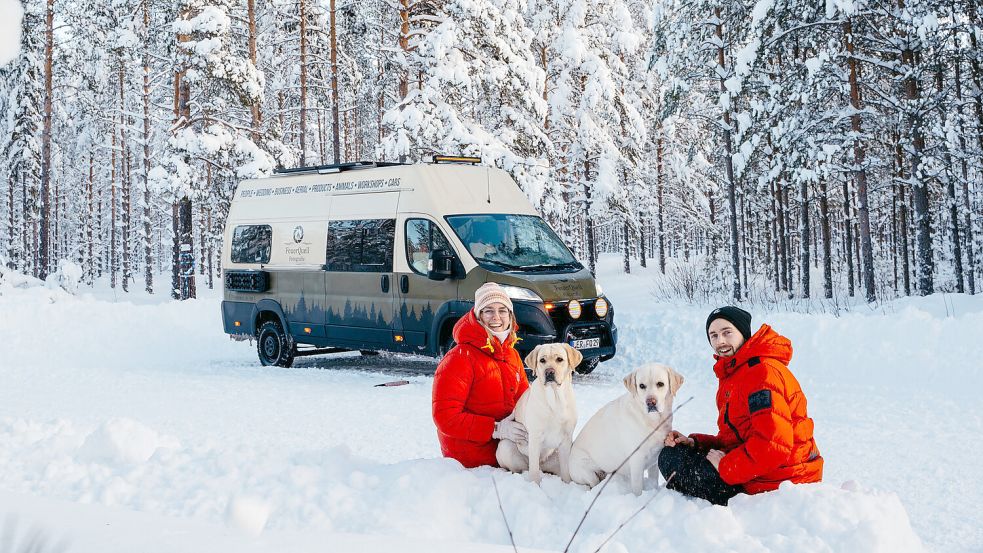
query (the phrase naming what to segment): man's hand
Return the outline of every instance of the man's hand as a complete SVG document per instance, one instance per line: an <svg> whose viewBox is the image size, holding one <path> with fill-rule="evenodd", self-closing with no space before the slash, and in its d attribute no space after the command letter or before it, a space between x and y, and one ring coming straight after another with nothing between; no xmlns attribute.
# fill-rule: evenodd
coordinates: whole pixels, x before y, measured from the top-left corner
<svg viewBox="0 0 983 553"><path fill-rule="evenodd" d="M695 447L695 440L684 435L677 431L673 430L667 436L664 441L664 444L669 447L674 447L679 444L681 444L690 447Z"/></svg>
<svg viewBox="0 0 983 553"><path fill-rule="evenodd" d="M492 434L492 438L500 440L506 439L518 444L523 444L528 442L528 434L523 424L514 420L514 414L510 414L508 417L496 423Z"/></svg>
<svg viewBox="0 0 983 553"><path fill-rule="evenodd" d="M719 472L719 464L721 460L726 454L722 451L714 449L709 451L706 457L717 471Z"/></svg>

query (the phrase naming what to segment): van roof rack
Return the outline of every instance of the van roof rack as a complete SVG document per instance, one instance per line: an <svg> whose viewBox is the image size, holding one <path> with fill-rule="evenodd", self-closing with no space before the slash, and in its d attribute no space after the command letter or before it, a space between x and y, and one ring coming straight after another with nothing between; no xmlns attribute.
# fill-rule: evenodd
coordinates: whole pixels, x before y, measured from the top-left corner
<svg viewBox="0 0 983 553"><path fill-rule="evenodd" d="M441 163L469 163L474 165L481 163L481 157L465 156L435 155L434 154L432 163L436 164Z"/></svg>
<svg viewBox="0 0 983 553"><path fill-rule="evenodd" d="M361 161L343 163L291 168L278 168L273 172L276 174L318 173L326 174L335 173L352 170L406 165L405 163L395 162Z"/></svg>

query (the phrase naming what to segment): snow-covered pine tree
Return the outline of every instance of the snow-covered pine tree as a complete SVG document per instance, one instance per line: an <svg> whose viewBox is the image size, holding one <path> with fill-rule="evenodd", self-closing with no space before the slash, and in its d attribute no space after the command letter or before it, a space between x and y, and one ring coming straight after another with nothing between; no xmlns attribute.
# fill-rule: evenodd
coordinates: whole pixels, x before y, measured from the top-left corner
<svg viewBox="0 0 983 553"><path fill-rule="evenodd" d="M391 130L379 146L382 157L421 160L438 153L475 155L511 173L525 192L536 201L542 196L546 180L546 164L551 144L541 128L546 106L541 96L543 76L530 51L531 36L522 19L522 3L516 0L447 1L431 19L436 25L424 34L416 36L409 46L412 73L418 75L416 86L409 88L403 101L386 112L384 122Z"/></svg>
<svg viewBox="0 0 983 553"><path fill-rule="evenodd" d="M37 254L37 227L40 215L41 149L43 121L42 109L44 93L44 35L37 31L43 29L46 6L44 0L27 0L24 5L20 51L16 59L0 70L4 88L4 131L1 135L4 179L10 186L6 199L9 209L7 220L10 240L7 245L9 261L17 270L40 275Z"/></svg>

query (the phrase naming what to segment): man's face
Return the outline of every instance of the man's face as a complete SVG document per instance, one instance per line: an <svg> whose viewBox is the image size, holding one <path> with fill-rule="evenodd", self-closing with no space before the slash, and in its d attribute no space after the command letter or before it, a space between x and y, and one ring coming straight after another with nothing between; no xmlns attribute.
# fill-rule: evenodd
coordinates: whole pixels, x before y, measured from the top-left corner
<svg viewBox="0 0 983 553"><path fill-rule="evenodd" d="M742 335L732 323L722 318L718 318L711 322L708 331L708 335L711 346L716 354L722 357L733 356L745 341Z"/></svg>

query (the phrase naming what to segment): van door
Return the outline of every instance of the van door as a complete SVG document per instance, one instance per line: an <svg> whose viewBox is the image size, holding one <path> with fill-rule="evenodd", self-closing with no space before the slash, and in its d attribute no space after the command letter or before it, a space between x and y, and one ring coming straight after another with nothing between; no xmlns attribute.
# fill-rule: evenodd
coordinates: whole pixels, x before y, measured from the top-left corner
<svg viewBox="0 0 983 553"><path fill-rule="evenodd" d="M394 349L393 342L395 291L393 268L397 193L355 194L334 198L327 230L325 286L328 306L325 315L326 335L331 345L356 349ZM370 208L373 216L365 216Z"/></svg>
<svg viewBox="0 0 983 553"><path fill-rule="evenodd" d="M433 323L438 311L443 304L458 298L458 280L448 279L441 281L431 280L427 277L429 254L439 247L453 253L453 248L438 226L431 220L421 215L408 215L403 225L404 240L399 255L405 255L405 261L409 270L398 271L396 275L398 287L398 309L405 344L404 351L423 353L435 353L439 347L439 336L434 336Z"/></svg>

